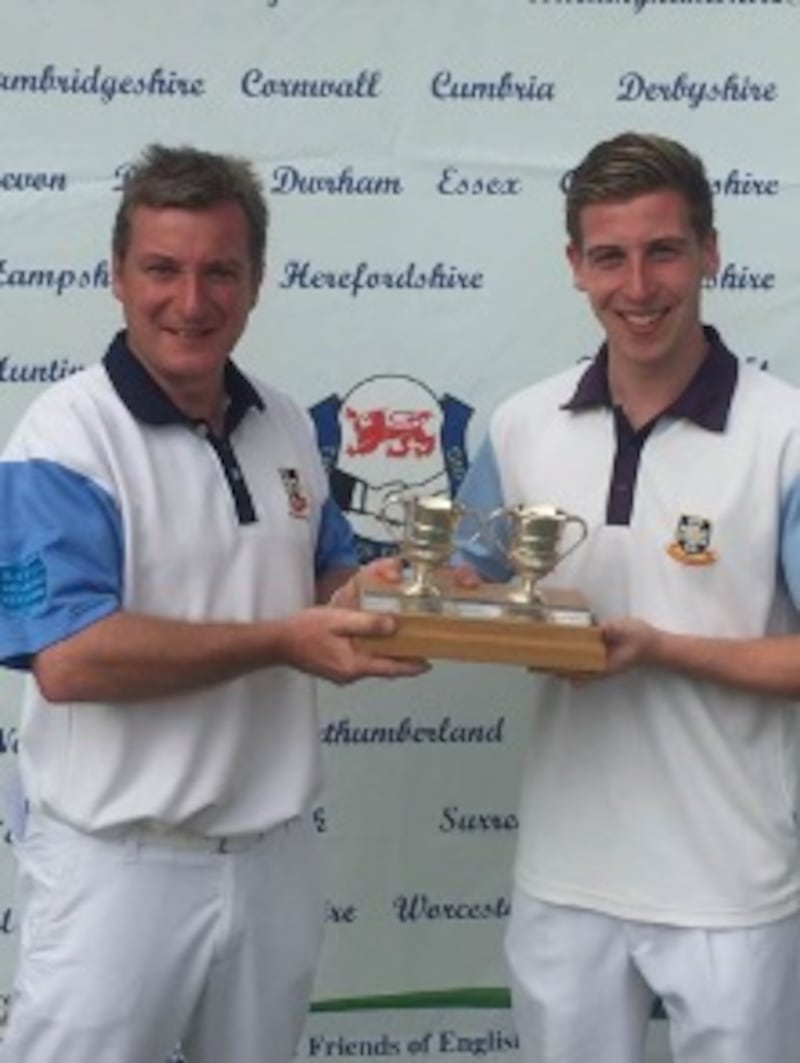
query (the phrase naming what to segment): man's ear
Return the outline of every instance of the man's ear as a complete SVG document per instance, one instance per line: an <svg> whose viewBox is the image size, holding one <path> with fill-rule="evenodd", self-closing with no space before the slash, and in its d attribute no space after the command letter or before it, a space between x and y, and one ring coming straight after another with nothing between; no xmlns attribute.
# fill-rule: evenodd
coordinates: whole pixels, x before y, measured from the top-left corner
<svg viewBox="0 0 800 1063"><path fill-rule="evenodd" d="M262 265L255 278L254 289L250 309L252 310L258 302L262 286L267 274L267 270L265 265Z"/></svg>
<svg viewBox="0 0 800 1063"><path fill-rule="evenodd" d="M121 279L122 265L120 260L116 255L112 254L111 259L111 289L113 294L118 300L122 301L121 288Z"/></svg>
<svg viewBox="0 0 800 1063"><path fill-rule="evenodd" d="M704 262L703 269L703 276L707 279L713 277L718 273L720 266L720 255L718 237L716 229L712 229L711 233L704 238L703 245Z"/></svg>
<svg viewBox="0 0 800 1063"><path fill-rule="evenodd" d="M573 274L573 285L577 291L584 291L584 285L581 278L582 256L580 249L573 242L569 242L566 248L566 256Z"/></svg>

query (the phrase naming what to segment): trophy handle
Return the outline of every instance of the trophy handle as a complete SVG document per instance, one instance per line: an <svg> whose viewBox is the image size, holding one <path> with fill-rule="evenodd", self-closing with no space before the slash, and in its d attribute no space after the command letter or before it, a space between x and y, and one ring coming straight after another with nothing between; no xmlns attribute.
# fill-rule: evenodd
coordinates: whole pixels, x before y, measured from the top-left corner
<svg viewBox="0 0 800 1063"><path fill-rule="evenodd" d="M395 492L384 498L377 513L377 517L395 543L400 545L405 524L405 514L407 499L401 492ZM399 517L395 517L390 514L393 509L399 510Z"/></svg>
<svg viewBox="0 0 800 1063"><path fill-rule="evenodd" d="M456 506L456 518L454 526L454 530L459 525L463 525L470 521L474 522L475 526L475 530L465 539L469 543L476 543L485 540L489 542L488 521L485 515L479 510L454 503Z"/></svg>
<svg viewBox="0 0 800 1063"><path fill-rule="evenodd" d="M480 520L481 529L476 535L484 538L492 553L506 557L506 543L501 533L496 530L497 523L503 518L509 519L509 508L501 507L492 511Z"/></svg>
<svg viewBox="0 0 800 1063"><path fill-rule="evenodd" d="M558 555L556 564L558 564L575 550L585 541L588 536L588 526L585 520L581 516L563 513L564 527L573 524L579 527L579 534L576 540L568 547Z"/></svg>

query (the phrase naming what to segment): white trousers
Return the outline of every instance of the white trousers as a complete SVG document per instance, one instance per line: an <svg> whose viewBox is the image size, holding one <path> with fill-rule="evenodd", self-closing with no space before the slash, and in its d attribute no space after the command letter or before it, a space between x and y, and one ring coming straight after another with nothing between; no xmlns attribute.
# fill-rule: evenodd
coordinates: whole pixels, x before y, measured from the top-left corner
<svg viewBox="0 0 800 1063"><path fill-rule="evenodd" d="M115 841L84 834L38 816L18 846L21 885L26 894L20 937L21 952L8 1031L0 1052L0 1063L162 1063L180 1039L191 1063L288 1063L300 1037L310 997L324 914L318 845L310 817L273 829L247 850L221 853L173 846L138 831Z"/></svg>
<svg viewBox="0 0 800 1063"><path fill-rule="evenodd" d="M725 930L686 929L618 919L587 910L545 904L516 889L506 939L506 953L510 968L514 1017L525 1063L643 1063L648 1019L656 996L661 998L669 1023L671 1049L675 1063L792 1063L800 1059L800 915L749 928Z"/></svg>

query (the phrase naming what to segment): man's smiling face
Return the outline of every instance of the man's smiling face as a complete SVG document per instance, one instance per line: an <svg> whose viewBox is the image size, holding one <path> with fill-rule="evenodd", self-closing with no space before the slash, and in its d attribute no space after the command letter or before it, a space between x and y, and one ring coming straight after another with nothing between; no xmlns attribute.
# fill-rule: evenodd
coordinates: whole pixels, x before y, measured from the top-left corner
<svg viewBox="0 0 800 1063"><path fill-rule="evenodd" d="M132 212L129 244L123 257L114 261L113 290L123 307L130 349L180 407L182 395L216 394L221 385L224 365L242 333L258 295L261 277L251 261L246 216L238 203L226 202L204 209L138 207Z"/></svg>
<svg viewBox="0 0 800 1063"><path fill-rule="evenodd" d="M628 199L587 205L580 212L581 242L568 245L567 252L576 287L586 293L596 317L606 333L612 363L670 370L695 359L704 342L700 317L701 281L717 271L719 261L715 233L701 239L691 226L688 205L682 196L669 188Z"/></svg>

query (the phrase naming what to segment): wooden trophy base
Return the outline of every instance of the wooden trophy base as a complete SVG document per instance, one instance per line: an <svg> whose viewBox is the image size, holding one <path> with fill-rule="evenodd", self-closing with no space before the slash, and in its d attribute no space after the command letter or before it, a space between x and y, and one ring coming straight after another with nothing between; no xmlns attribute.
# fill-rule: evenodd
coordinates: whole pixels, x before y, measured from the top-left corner
<svg viewBox="0 0 800 1063"><path fill-rule="evenodd" d="M544 604L540 612L525 611L509 600L509 591L515 585L483 583L475 589L457 586L450 570L442 567L436 571L436 583L441 592L440 598L424 599L404 596L403 584L392 584L378 578L360 576L361 608L390 613L397 619L397 629L393 635L355 640L362 649L387 656L503 663L561 673L597 673L606 670L606 655L599 629L587 604L578 591L562 588L539 588Z"/></svg>

